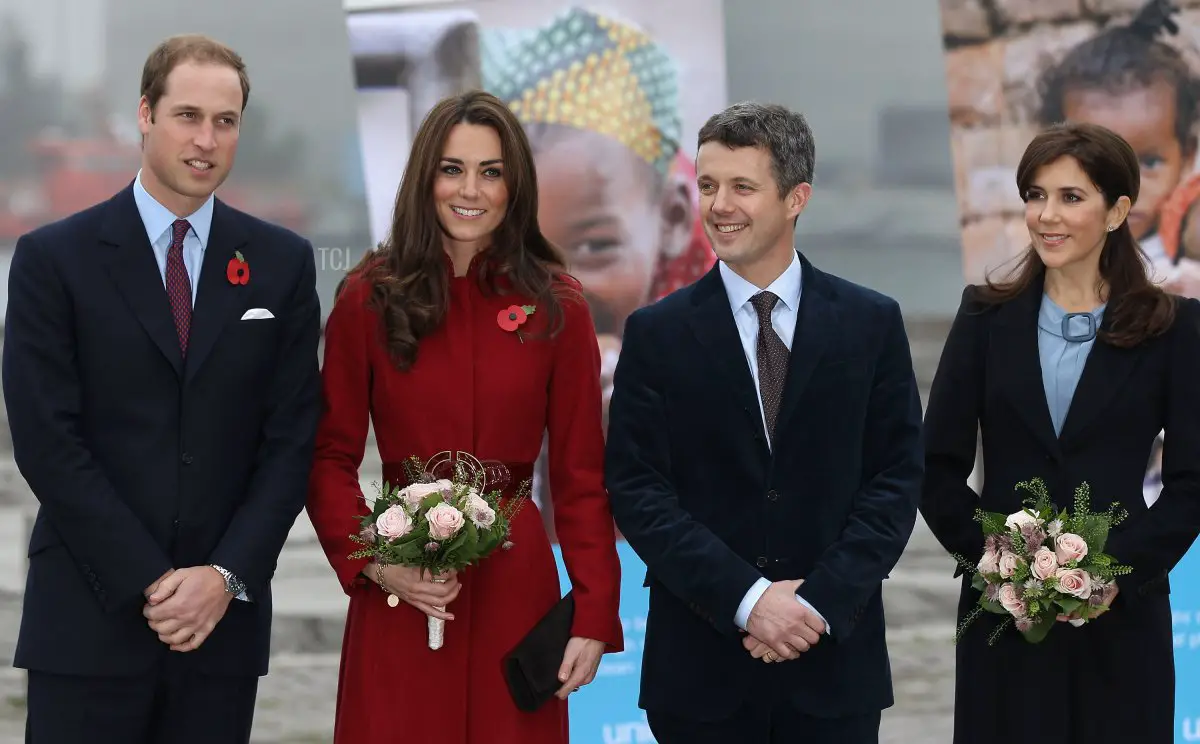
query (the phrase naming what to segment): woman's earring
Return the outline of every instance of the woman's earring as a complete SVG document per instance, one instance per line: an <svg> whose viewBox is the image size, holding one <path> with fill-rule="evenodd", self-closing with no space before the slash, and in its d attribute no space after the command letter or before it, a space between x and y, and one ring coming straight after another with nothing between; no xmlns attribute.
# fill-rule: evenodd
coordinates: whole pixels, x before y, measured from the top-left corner
<svg viewBox="0 0 1200 744"><path fill-rule="evenodd" d="M1110 225L1107 227L1107 231L1110 232L1114 231L1116 226Z"/></svg>

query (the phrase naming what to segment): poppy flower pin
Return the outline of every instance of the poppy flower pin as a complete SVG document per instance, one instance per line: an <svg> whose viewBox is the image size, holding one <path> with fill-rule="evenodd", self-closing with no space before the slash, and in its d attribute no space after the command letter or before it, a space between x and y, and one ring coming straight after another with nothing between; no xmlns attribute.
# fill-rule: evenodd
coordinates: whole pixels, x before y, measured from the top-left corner
<svg viewBox="0 0 1200 744"><path fill-rule="evenodd" d="M505 309L500 311L497 316L497 323L502 330L509 332L515 332L519 340L523 343L523 337L520 328L535 311L536 307L532 305L512 305Z"/></svg>
<svg viewBox="0 0 1200 744"><path fill-rule="evenodd" d="M227 278L230 283L236 285L243 285L247 284L250 278L250 271L248 265L240 251L235 251L235 257L230 260L227 266Z"/></svg>

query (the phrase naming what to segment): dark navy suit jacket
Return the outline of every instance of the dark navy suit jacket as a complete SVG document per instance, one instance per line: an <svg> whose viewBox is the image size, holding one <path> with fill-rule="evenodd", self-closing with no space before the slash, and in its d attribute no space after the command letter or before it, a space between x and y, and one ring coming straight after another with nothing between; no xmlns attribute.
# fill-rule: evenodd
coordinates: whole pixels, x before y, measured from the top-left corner
<svg viewBox="0 0 1200 744"><path fill-rule="evenodd" d="M320 400L317 348L321 324L312 247L305 239L216 201L199 281L186 360L181 353L164 285L130 186L106 202L25 235L19 241L12 261L3 353L3 382L16 463L40 504L29 547L28 577L15 663L18 667L62 674L110 675L148 673L168 650L142 617L143 591L168 569L217 563L245 581L252 602L233 601L214 632L197 651L176 656L202 670L225 674L266 674L272 607L269 584L283 543L305 499ZM251 268L247 285L230 283L225 269L238 250ZM242 321L245 310L268 309L274 318Z"/></svg>
<svg viewBox="0 0 1200 744"><path fill-rule="evenodd" d="M892 299L819 271L803 258L803 290L773 449L766 442L756 393L718 266L696 283L634 313L627 322L611 403L606 472L615 518L625 538L648 566L649 605L640 706L699 721L728 717L747 697L776 697L811 715L826 716L877 712L893 702L880 586L902 553L914 525L923 468L920 402L901 313ZM828 621L834 632L797 660L769 665L748 655L734 618L740 601L759 576L773 581L805 578L801 593Z"/></svg>

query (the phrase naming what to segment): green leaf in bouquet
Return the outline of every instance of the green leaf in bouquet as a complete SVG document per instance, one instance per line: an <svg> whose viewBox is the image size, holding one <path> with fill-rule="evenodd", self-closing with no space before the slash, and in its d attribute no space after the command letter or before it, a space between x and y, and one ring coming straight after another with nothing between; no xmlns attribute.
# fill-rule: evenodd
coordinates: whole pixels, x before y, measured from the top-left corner
<svg viewBox="0 0 1200 744"><path fill-rule="evenodd" d="M997 601L981 598L980 605L985 611L995 614L1002 615L1009 615L1008 611Z"/></svg>
<svg viewBox="0 0 1200 744"><path fill-rule="evenodd" d="M447 552L460 550L465 544L469 544L473 545L477 540L478 532L473 522L467 520L463 528L446 545Z"/></svg>
<svg viewBox="0 0 1200 744"><path fill-rule="evenodd" d="M985 592L988 582L982 573L977 573L972 577L971 587L980 592Z"/></svg>
<svg viewBox="0 0 1200 744"><path fill-rule="evenodd" d="M1000 535L1007 534L1008 530L1004 523L1007 519L1007 515L995 512L980 512L982 516L980 521L982 529L984 535Z"/></svg>
<svg viewBox="0 0 1200 744"><path fill-rule="evenodd" d="M1055 603L1063 610L1062 614L1070 614L1074 612L1084 605L1085 603L1077 598L1069 597L1064 597L1056 600Z"/></svg>
<svg viewBox="0 0 1200 744"><path fill-rule="evenodd" d="M439 504L445 502L443 495L439 492L435 492L425 497L420 503L419 512L422 516L430 509Z"/></svg>
<svg viewBox="0 0 1200 744"><path fill-rule="evenodd" d="M1053 618L1044 618L1036 622L1027 630L1021 633L1026 641L1035 644L1040 643L1044 641L1055 622Z"/></svg>

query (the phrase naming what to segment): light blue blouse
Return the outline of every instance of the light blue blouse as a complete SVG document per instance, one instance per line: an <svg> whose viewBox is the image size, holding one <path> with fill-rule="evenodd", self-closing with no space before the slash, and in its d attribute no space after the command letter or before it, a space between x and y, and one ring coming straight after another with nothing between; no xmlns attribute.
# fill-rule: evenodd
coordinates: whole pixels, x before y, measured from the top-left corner
<svg viewBox="0 0 1200 744"><path fill-rule="evenodd" d="M1055 432L1060 435L1075 391L1102 320L1105 304L1087 313L1068 313L1043 294L1038 320L1039 357L1045 394Z"/></svg>

